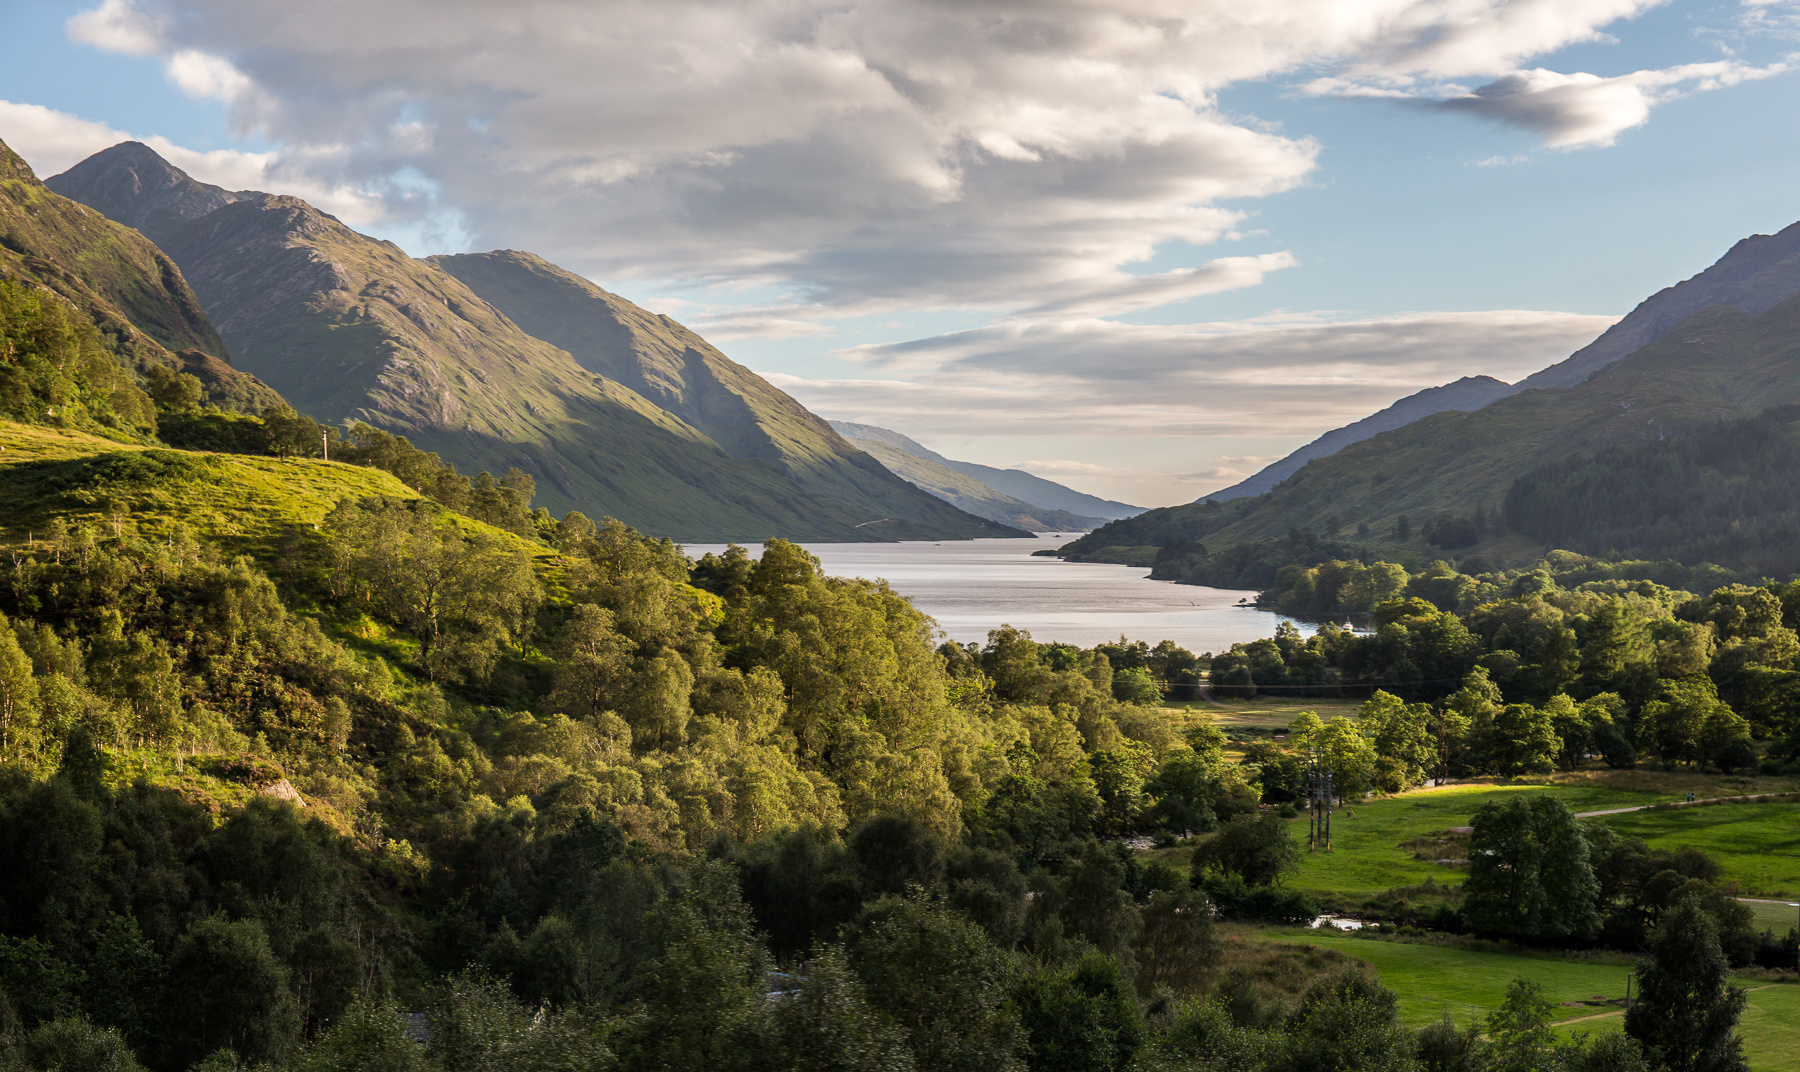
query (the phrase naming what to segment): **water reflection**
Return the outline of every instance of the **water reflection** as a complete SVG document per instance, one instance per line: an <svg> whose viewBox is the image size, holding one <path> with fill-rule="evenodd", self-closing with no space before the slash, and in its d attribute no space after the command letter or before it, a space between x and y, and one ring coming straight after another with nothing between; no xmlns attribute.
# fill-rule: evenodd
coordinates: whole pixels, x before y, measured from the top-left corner
<svg viewBox="0 0 1800 1072"><path fill-rule="evenodd" d="M1272 636L1283 616L1237 604L1256 595L1251 591L1215 589L1148 580L1148 568L1088 563L1068 563L1031 553L1068 542L1075 534L1047 534L1040 538L874 544L806 544L832 575L885 579L959 642L984 641L988 631L1004 623L1028 630L1039 642L1060 641L1087 647L1123 636L1153 644L1166 638L1193 652L1220 652L1234 644ZM686 551L696 558L723 545L689 544Z"/></svg>

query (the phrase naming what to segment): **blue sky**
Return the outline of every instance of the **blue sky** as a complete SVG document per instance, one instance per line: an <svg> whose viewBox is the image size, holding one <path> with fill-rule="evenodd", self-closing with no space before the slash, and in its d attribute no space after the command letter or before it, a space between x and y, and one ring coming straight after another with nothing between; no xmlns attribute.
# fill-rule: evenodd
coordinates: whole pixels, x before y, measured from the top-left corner
<svg viewBox="0 0 1800 1072"><path fill-rule="evenodd" d="M416 41L419 0L317 5L317 32L265 0L109 0L106 4L3 0L0 36L0 135L48 175L118 133L149 139L203 179L295 191L420 255L464 248L529 247L688 323L825 415L891 426L956 457L1034 470L1087 490L1152 506L1194 498L1406 393L1472 373L1515 379L1563 357L1651 292L1702 269L1738 239L1795 222L1800 72L1784 69L1800 39L1787 6L1574 0L1561 4L1463 0L1455 25L1353 27L1305 42L1318 13L1296 0L1264 26L1230 27L1188 44L1133 38L1113 5L1070 4L1056 45L1025 55L976 26L902 3L872 4L867 26L779 21L749 0L714 27L662 4L602 3L603 29L584 38L581 5L531 0L511 9L534 33L500 45L476 5L460 8L468 27ZM1231 5L1142 0L1159 13L1214 19ZM691 48L634 72L630 57L662 48L673 31ZM333 40L331 24L355 9L366 41ZM1434 8L1388 0L1386 19L1404 25ZM686 61L717 84L657 78ZM1111 72L1088 87L1058 88L1070 70ZM942 97L893 89L937 78Z"/></svg>

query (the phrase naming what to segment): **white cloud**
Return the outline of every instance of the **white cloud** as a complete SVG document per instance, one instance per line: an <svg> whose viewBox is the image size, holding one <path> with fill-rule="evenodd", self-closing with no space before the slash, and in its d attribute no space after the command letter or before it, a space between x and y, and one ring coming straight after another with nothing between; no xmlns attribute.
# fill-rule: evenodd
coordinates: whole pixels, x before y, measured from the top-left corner
<svg viewBox="0 0 1800 1072"><path fill-rule="evenodd" d="M1220 111L1215 94L1234 83L1307 74L1334 80L1332 92L1422 97L1539 130L1551 145L1601 144L1677 85L1634 76L1623 81L1523 70L1526 59L1604 36L1604 27L1652 7L1652 0L1134 0L965 0L955 5L917 0L610 0L382 0L110 0L71 21L70 35L106 49L159 56L183 91L229 102L235 124L286 146L322 187L379 191L393 217L430 210L391 176L411 167L465 215L473 242L532 248L589 275L772 287L790 297L725 329L789 335L822 318L925 305L1105 315L1254 283L1288 254L1226 259L1147 276L1131 270L1174 242L1202 246L1236 235L1247 211L1235 202L1272 195L1308 180L1321 146ZM1740 73L1679 68L1686 88L1722 84Z"/></svg>
<svg viewBox="0 0 1800 1072"><path fill-rule="evenodd" d="M356 226L371 226L387 219L388 209L382 198L350 188L326 186L296 159L283 159L276 153L233 150L196 151L159 136L139 137L112 127L37 105L0 100L0 139L26 160L41 179L59 173L94 153L126 140L140 140L197 180L233 190L251 189L299 196Z"/></svg>
<svg viewBox="0 0 1800 1072"><path fill-rule="evenodd" d="M162 46L162 35L158 27L128 0L105 0L99 7L73 16L66 25L70 39L113 53L137 56L154 55Z"/></svg>
<svg viewBox="0 0 1800 1072"><path fill-rule="evenodd" d="M190 49L180 51L169 57L165 65L165 72L170 81L190 97L196 99L214 99L230 102L246 95L252 88L250 79L224 58Z"/></svg>
<svg viewBox="0 0 1800 1072"><path fill-rule="evenodd" d="M1490 374L1510 382L1565 357L1614 323L1615 317L1510 310L1478 313L1437 313L1329 323L1239 322L1191 325L1132 325L1103 320L1008 323L904 343L849 348L838 355L875 373L869 378L806 379L785 374L768 377L809 407L832 418L879 425L919 436L956 436L976 427L991 435L1036 435L1049 428L1067 436L1299 436L1306 439L1374 412L1408 394L1471 374ZM1255 458L1220 459L1221 464L1253 465Z"/></svg>

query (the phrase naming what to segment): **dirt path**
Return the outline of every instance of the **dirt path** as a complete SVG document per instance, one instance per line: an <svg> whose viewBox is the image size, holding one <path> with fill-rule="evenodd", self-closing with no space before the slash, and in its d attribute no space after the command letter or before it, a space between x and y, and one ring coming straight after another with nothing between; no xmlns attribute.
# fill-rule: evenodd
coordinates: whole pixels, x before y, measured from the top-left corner
<svg viewBox="0 0 1800 1072"><path fill-rule="evenodd" d="M1626 1009L1621 1008L1603 1012L1551 1022L1551 1028L1560 1028L1567 1025L1585 1022L1599 1019L1623 1015ZM1747 992L1753 992L1768 988L1777 984L1766 984L1756 987L1742 988Z"/></svg>
<svg viewBox="0 0 1800 1072"><path fill-rule="evenodd" d="M1691 801L1676 801L1576 813L1575 818L1584 818L1625 813L1656 807L1689 807L1723 801L1749 800L1771 795L1767 793L1760 793L1716 798L1704 798Z"/></svg>

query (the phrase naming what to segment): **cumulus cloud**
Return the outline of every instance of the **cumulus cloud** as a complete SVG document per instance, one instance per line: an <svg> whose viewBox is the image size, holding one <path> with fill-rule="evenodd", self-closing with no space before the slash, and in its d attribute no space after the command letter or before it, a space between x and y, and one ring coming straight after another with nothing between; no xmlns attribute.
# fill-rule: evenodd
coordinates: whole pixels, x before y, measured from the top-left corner
<svg viewBox="0 0 1800 1072"><path fill-rule="evenodd" d="M1259 436L1293 436L1305 439L1365 416L1412 392L1480 372L1511 381L1559 360L1593 339L1616 317L1514 310L1476 313L1435 313L1333 323L1261 321L1190 325L1133 325L1104 320L1007 323L903 343L852 347L837 354L870 370L869 378L808 379L787 375L769 377L812 409L831 417L895 428L909 434L955 436L977 427L993 435L1034 435L1053 428L1060 435ZM1217 459L1240 469L1255 458Z"/></svg>
<svg viewBox="0 0 1800 1072"><path fill-rule="evenodd" d="M1296 187L1313 171L1320 145L1220 111L1215 94L1233 83L1321 72L1340 91L1470 99L1456 106L1542 131L1556 145L1598 144L1674 84L1627 81L1602 92L1572 75L1564 85L1523 67L1526 59L1603 36L1605 26L1643 11L1653 0L1274 0L1056 0L1052 3L792 0L510 0L316 0L107 0L69 23L71 36L104 49L162 57L170 79L188 93L227 102L238 130L257 131L305 159L321 186L370 190L395 216L421 210L395 174L420 174L465 214L474 244L526 246L594 276L776 287L789 299L737 325L744 333L795 333L804 321L928 304L1101 316L1252 283L1289 260L1226 257L1168 273L1140 275L1131 269L1173 242L1202 246L1235 236L1246 215L1238 203ZM1684 74L1690 88L1735 76ZM1454 79L1484 81L1479 90L1446 91Z"/></svg>

